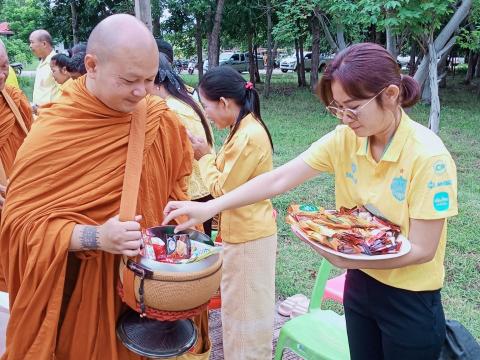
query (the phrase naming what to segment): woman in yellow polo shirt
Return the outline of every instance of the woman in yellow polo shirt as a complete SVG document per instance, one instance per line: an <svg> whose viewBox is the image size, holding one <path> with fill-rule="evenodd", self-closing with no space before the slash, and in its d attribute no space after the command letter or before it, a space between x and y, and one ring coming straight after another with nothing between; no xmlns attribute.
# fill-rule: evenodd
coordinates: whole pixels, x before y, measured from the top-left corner
<svg viewBox="0 0 480 360"><path fill-rule="evenodd" d="M244 207L220 212L220 232L223 243L223 262L221 287L223 344L225 359L254 360L271 359L274 318L275 288L275 267L277 232L272 205L269 200L261 200ZM213 197L219 197L233 190L254 177L272 170L272 155L273 147L270 134L260 115L260 106L258 94L251 83L247 83L237 71L227 65L209 70L199 83L199 95L207 115L219 129L231 129L223 146L215 157L204 140L192 138L195 157L199 162L203 179L208 186Z"/></svg>
<svg viewBox="0 0 480 360"><path fill-rule="evenodd" d="M402 108L414 105L419 96L419 86L412 78L402 75L395 60L384 48L376 44L364 43L353 45L339 53L327 67L318 87L319 95L325 106L344 123L323 137L297 158L271 172L259 176L236 190L199 207L187 202L173 202L166 206L167 220L182 214L188 215L190 219L179 228L201 221L217 212L257 202L284 192L323 172L330 172L335 174L336 206L369 205L386 218L400 226L402 234L409 238L412 246L408 254L393 259L372 261L350 260L323 252L323 256L336 266L348 269L345 286L344 303L351 359L437 359L445 336L445 321L440 296L444 278L444 259L447 230L447 218L457 214L457 185L455 164L441 140L433 132L410 119Z"/></svg>
<svg viewBox="0 0 480 360"><path fill-rule="evenodd" d="M155 86L153 94L159 96L165 100L169 108L175 113L191 135L199 138L205 141L209 150L214 152L212 130L203 112L200 104L189 94L187 89L181 78L173 72L169 60L163 53L159 53L159 70L154 82ZM188 182L188 194L190 198L195 201L204 202L212 199L209 189L202 177L200 171L200 165L198 161L194 161L192 165L192 173ZM211 236L211 218L203 223L204 231L208 236Z"/></svg>

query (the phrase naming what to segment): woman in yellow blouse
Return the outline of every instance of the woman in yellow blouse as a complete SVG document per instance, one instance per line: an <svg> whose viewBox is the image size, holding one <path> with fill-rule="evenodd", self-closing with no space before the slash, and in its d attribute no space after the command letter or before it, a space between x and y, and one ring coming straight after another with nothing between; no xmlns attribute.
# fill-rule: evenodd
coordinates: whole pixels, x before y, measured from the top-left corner
<svg viewBox="0 0 480 360"><path fill-rule="evenodd" d="M213 152L213 135L209 124L205 117L200 104L189 94L185 85L180 77L173 72L170 64L166 56L162 52L159 55L159 71L155 79L155 85L154 94L163 98L171 110L175 112L178 117L191 135L199 138L205 141L209 150ZM202 178L200 171L200 165L198 161L194 161L193 164L192 174L189 179L188 192L191 199L195 201L205 202L212 199L209 189ZM211 237L211 219L203 224L205 233Z"/></svg>
<svg viewBox="0 0 480 360"><path fill-rule="evenodd" d="M220 219L220 231L224 248L224 258L221 288L222 298L222 318L223 340L225 359L258 360L271 359L274 316L275 284L275 264L277 237L277 231L271 201L261 200L250 205L221 212ZM272 169L272 155L273 147L270 134L260 115L260 107L258 94L251 83L247 83L240 74L231 67L224 66L213 69L206 73L199 85L199 95L207 115L219 129L231 129L228 137L216 156L209 149L208 145L201 139L191 137L196 158L199 162L203 179L208 186L213 197L219 197L233 190L249 180Z"/></svg>
<svg viewBox="0 0 480 360"><path fill-rule="evenodd" d="M305 152L286 164L247 183L234 191L200 206L186 202L173 202L167 205L165 222L180 215L186 215L191 219L176 228L190 226L218 212L261 201L287 191L323 172L333 173L335 177L336 208L369 205L378 213L401 227L401 231L411 242L411 251L400 257L373 261L348 259L322 251L318 251L335 266L348 269L345 284L344 305L351 360L387 359L434 360L438 358L445 336L445 322L440 293L445 277L444 262L447 234L447 219L457 214L457 184L455 163L440 138L428 129L409 118L402 108L414 106L419 97L419 86L411 77L401 74L396 61L387 50L376 44L365 43L352 45L336 55L334 59L326 68L318 87L320 98L330 112L342 122L337 128L320 138Z"/></svg>

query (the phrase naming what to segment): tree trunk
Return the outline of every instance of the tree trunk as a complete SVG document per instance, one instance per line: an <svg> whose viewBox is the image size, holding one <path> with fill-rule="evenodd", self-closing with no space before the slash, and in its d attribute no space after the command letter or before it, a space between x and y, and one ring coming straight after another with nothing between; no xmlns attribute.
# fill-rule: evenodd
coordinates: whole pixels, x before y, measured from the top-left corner
<svg viewBox="0 0 480 360"><path fill-rule="evenodd" d="M208 53L209 69L210 69L219 65L220 34L222 18L224 5L225 0L217 0L217 3L215 15L213 27L210 36L210 40L208 46Z"/></svg>
<svg viewBox="0 0 480 360"><path fill-rule="evenodd" d="M480 77L480 55L478 54L477 54L478 56L476 65L475 70L475 77L478 78Z"/></svg>
<svg viewBox="0 0 480 360"><path fill-rule="evenodd" d="M413 41L411 44L410 56L409 65L408 63L409 75L412 76L413 76L416 70L416 64L417 47L416 42Z"/></svg>
<svg viewBox="0 0 480 360"><path fill-rule="evenodd" d="M397 59L398 53L397 55L397 50L396 37L392 30L390 26L389 25L386 29L386 37L387 49L394 59Z"/></svg>
<svg viewBox="0 0 480 360"><path fill-rule="evenodd" d="M446 52L440 59L438 62L437 71L439 75L439 88L446 88L447 84L447 76L448 70L447 63L449 52Z"/></svg>
<svg viewBox="0 0 480 360"><path fill-rule="evenodd" d="M297 64L297 70L300 74L300 85L301 87L305 87L307 86L305 74L305 70L304 51L304 39L302 35L299 39L299 54L300 60L299 67Z"/></svg>
<svg viewBox="0 0 480 360"><path fill-rule="evenodd" d="M311 22L312 20L312 57L311 64L310 83L310 87L312 92L314 92L316 88L318 81L319 75L318 71L319 67L320 47L320 25L318 20L316 17L312 17Z"/></svg>
<svg viewBox="0 0 480 360"><path fill-rule="evenodd" d="M454 34L462 22L468 15L472 4L472 0L462 0L461 5L457 9L445 27L441 31L437 37L434 42L436 52L441 51L452 39L452 35L454 40L455 38ZM421 87L423 87L428 76L429 71L429 67L430 57L426 54L422 60L414 77Z"/></svg>
<svg viewBox="0 0 480 360"><path fill-rule="evenodd" d="M323 31L326 39L329 44L334 52L340 51L339 50L339 48L332 35L327 25L323 16L320 11L318 5L314 10L315 15L319 21Z"/></svg>
<svg viewBox="0 0 480 360"><path fill-rule="evenodd" d="M70 3L72 20L72 34L74 46L76 43L77 45L79 41L78 36L78 15L75 1L71 1Z"/></svg>
<svg viewBox="0 0 480 360"><path fill-rule="evenodd" d="M433 31L429 37L428 49L429 51L429 79L431 96L431 100L429 122L429 127L434 133L438 134L439 130L440 114L440 102L438 90L437 65L437 54L433 38Z"/></svg>
<svg viewBox="0 0 480 360"><path fill-rule="evenodd" d="M196 50L197 56L198 78L199 82L202 79L203 75L203 56L202 35L202 30L201 17L197 14L195 17L195 26L196 30L195 35Z"/></svg>
<svg viewBox="0 0 480 360"><path fill-rule="evenodd" d="M475 73L475 70L478 59L480 57L478 53L473 53L471 50L470 52L467 71L464 82L468 86L471 82Z"/></svg>
<svg viewBox="0 0 480 360"><path fill-rule="evenodd" d="M342 50L346 48L346 44L344 36L344 25L340 22L336 24L336 32L337 42L339 50Z"/></svg>
<svg viewBox="0 0 480 360"><path fill-rule="evenodd" d="M294 69L295 73L296 71L297 77L298 86L301 87L301 81L299 68L300 66L299 45L299 42L297 38L294 42L295 46L296 64L296 68Z"/></svg>
<svg viewBox="0 0 480 360"><path fill-rule="evenodd" d="M253 41L253 31L249 31L247 37L248 44L249 64L248 68L249 72L249 81L255 84L255 73L254 62Z"/></svg>
<svg viewBox="0 0 480 360"><path fill-rule="evenodd" d="M135 0L135 16L145 24L150 31L152 31L152 22L151 9L151 5L150 0Z"/></svg>
<svg viewBox="0 0 480 360"><path fill-rule="evenodd" d="M258 62L258 46L259 45L255 44L253 50L254 48L254 62L255 78L255 82L257 83L261 83L261 79L259 71Z"/></svg>
<svg viewBox="0 0 480 360"><path fill-rule="evenodd" d="M266 0L267 16L267 63L265 83L263 94L265 98L268 98L270 94L270 84L274 66L274 61L272 49L272 32L273 28L272 15L272 9L271 0Z"/></svg>

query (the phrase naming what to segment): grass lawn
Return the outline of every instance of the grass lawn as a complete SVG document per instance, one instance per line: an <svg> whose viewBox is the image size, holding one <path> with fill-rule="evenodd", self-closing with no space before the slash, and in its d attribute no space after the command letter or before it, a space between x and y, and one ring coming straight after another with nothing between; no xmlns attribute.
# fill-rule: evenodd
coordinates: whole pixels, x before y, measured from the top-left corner
<svg viewBox="0 0 480 360"><path fill-rule="evenodd" d="M449 220L449 231L446 254L446 274L445 285L442 293L444 306L447 318L459 320L473 333L476 338L480 340L480 254L479 231L476 227L480 225L480 130L480 103L473 87L466 87L460 84L460 75L453 79L449 79L448 88L441 91L442 110L440 135L456 162L458 174L458 189L459 215ZM272 134L275 147L274 161L276 166L283 164L307 149L310 144L334 128L337 122L325 112L317 99L308 90L299 90L296 86L296 74L273 75L273 93L269 100L262 100L262 115ZM333 177L329 175L322 175L286 194L273 199L274 206L279 212L279 240L277 258L277 276L276 281L277 297L282 298L298 293L310 294L321 259L314 251L293 236L283 220L287 206L291 203L313 202L328 208L334 208L334 186ZM426 125L428 119L429 107L421 104L412 109L411 118ZM195 84L196 76L183 76L189 84ZM326 306L341 312L341 306L328 302Z"/></svg>
<svg viewBox="0 0 480 360"><path fill-rule="evenodd" d="M442 106L440 135L457 163L459 215L449 220L449 231L446 255L446 274L445 285L442 293L444 306L447 318L459 320L473 333L476 338L480 339L480 258L479 232L480 220L480 130L480 102L473 86L469 87L460 84L461 74L454 79L448 78L448 89L441 89L441 100ZM296 86L296 74L287 74L273 75L273 94L268 100L262 99L262 115L271 132L275 147L274 161L276 166L283 164L307 149L310 144L334 128L338 122L327 114L317 99L307 90L299 90ZM277 297L282 298L298 293L310 295L321 259L314 251L293 236L283 220L287 206L291 203L313 202L328 208L334 208L334 187L333 178L328 175L323 175L273 200L274 206L279 212L279 241L277 255L277 276L276 281ZM430 108L421 104L415 107L410 114L413 119L426 125ZM31 100L33 78L21 78L21 85ZM197 75L182 75L188 84L195 85L197 81ZM341 313L343 307L328 301L327 306ZM217 141L221 144L222 134L218 134Z"/></svg>

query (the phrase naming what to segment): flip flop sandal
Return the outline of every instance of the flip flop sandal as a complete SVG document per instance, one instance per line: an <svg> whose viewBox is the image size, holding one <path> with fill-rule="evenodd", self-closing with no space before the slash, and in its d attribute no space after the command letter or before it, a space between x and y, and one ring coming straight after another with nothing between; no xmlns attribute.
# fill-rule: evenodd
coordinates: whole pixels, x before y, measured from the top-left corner
<svg viewBox="0 0 480 360"><path fill-rule="evenodd" d="M295 304L290 314L290 319L292 319L296 317L307 313L308 311L309 303L309 299L307 298L308 299L303 299Z"/></svg>
<svg viewBox="0 0 480 360"><path fill-rule="evenodd" d="M308 301L308 299L305 295L301 294L297 294L287 298L278 305L277 312L281 315L287 317L289 317L292 311L292 310L297 303L302 302Z"/></svg>

